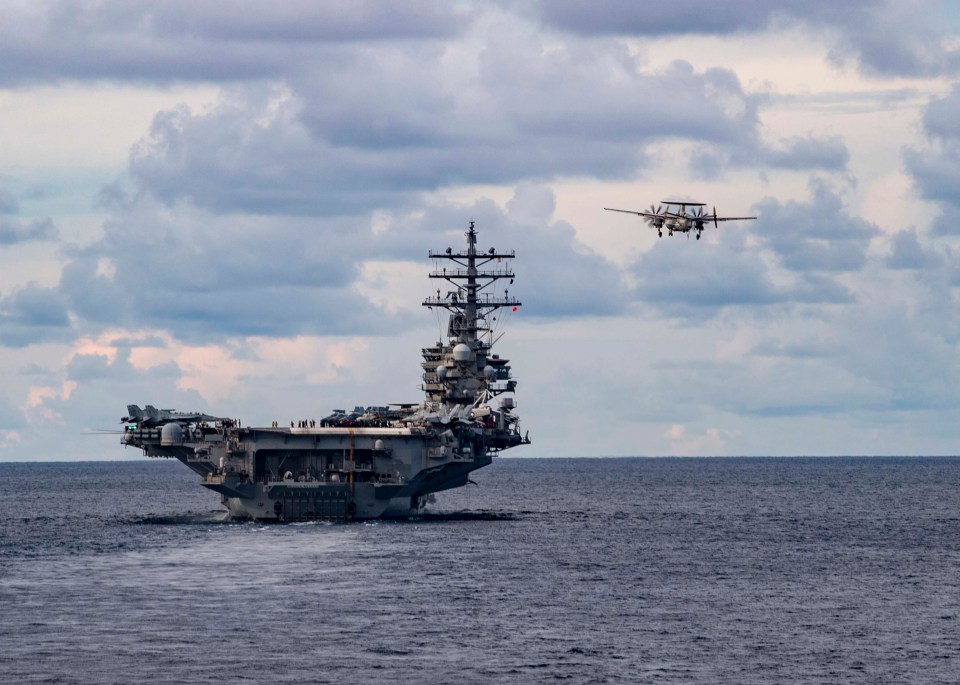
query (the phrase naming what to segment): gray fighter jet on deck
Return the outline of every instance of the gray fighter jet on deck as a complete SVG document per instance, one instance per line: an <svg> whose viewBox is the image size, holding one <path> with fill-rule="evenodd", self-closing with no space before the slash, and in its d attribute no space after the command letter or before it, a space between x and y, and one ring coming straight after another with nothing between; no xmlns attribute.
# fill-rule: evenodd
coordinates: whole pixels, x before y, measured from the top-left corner
<svg viewBox="0 0 960 685"><path fill-rule="evenodd" d="M147 405L142 409L137 405L127 405L128 416L122 418L120 423L135 424L145 427L153 427L176 421L197 423L195 422L222 422L231 420L200 413L187 413L166 409L158 409L151 405Z"/></svg>

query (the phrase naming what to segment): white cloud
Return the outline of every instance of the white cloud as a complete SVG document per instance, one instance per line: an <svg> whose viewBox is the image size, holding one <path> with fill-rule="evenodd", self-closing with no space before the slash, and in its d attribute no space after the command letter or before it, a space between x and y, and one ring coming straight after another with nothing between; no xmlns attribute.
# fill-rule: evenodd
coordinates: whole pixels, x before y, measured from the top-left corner
<svg viewBox="0 0 960 685"><path fill-rule="evenodd" d="M587 13L576 3L419 4L287 3L236 14L220 3L21 3L0 9L0 185L0 441L5 457L96 456L63 435L110 424L128 402L206 411L254 422L322 415L334 407L417 399L419 351L443 326L418 304L430 291L426 251L458 244L468 221L476 221L483 244L517 251L515 293L524 303L502 345L521 380L519 407L534 440L525 454L726 454L947 451L957 440L960 262L949 218L956 211L957 101L946 77L956 70L956 39L930 2L726 3L684 0L662 9L631 2ZM758 213L758 222L708 230L702 241L657 237L637 219L602 212L604 205L637 210L677 193L717 205L721 214Z"/></svg>
<svg viewBox="0 0 960 685"><path fill-rule="evenodd" d="M721 455L726 454L726 442L720 430L713 428L709 428L699 434L688 434L685 426L678 424L674 424L664 434L670 443L670 455L683 456Z"/></svg>

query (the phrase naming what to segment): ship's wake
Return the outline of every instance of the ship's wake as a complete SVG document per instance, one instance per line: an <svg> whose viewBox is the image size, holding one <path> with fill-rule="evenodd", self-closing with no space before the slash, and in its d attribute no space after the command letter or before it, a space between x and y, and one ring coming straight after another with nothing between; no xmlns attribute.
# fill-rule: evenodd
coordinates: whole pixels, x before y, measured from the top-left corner
<svg viewBox="0 0 960 685"><path fill-rule="evenodd" d="M415 522L442 522L465 521L513 521L520 520L516 513L510 512L501 512L485 510L479 511L432 512L421 514L417 516L405 518L401 520Z"/></svg>
<svg viewBox="0 0 960 685"><path fill-rule="evenodd" d="M153 515L131 518L127 522L137 525L178 525L233 524L243 522L230 518L229 512L215 510L206 512L188 512L183 514Z"/></svg>

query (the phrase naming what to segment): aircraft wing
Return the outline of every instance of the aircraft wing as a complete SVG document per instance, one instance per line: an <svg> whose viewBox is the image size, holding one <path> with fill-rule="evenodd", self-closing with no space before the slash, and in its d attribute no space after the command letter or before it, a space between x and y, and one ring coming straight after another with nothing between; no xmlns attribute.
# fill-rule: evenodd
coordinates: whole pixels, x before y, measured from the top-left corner
<svg viewBox="0 0 960 685"><path fill-rule="evenodd" d="M683 215L665 211L658 213L645 212L639 211L608 208L603 208L608 211L614 211L634 214L642 217L663 219L664 218L690 218L689 215Z"/></svg>
<svg viewBox="0 0 960 685"><path fill-rule="evenodd" d="M629 213L644 217L653 218L665 216L662 214L658 214L647 212L609 208L603 208L607 211L615 211L625 213Z"/></svg>
<svg viewBox="0 0 960 685"><path fill-rule="evenodd" d="M711 220L719 222L721 221L740 220L754 220L758 217L708 217L708 220Z"/></svg>

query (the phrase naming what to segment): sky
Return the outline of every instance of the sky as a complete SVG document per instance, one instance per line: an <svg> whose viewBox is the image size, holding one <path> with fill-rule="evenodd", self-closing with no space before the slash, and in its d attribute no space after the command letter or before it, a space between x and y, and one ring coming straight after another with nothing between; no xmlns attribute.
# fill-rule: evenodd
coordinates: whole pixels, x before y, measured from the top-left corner
<svg viewBox="0 0 960 685"><path fill-rule="evenodd" d="M427 253L461 245L468 221L476 221L480 247L516 250L514 295L524 302L497 347L518 378L517 412L532 441L510 456L747 455L953 455L960 442L960 222L951 219L960 207L960 4L943 0L675 0L668 4L627 1L349 1L264 3L13 0L0 6L0 461L138 458L100 429L116 429L128 403L238 417L246 426L326 415L334 408L420 401L420 349L437 341L442 323L419 303L432 291ZM639 217L602 211L606 207L642 210L670 198L699 200L724 215L759 217L706 230L700 242L680 235L660 239Z"/></svg>

